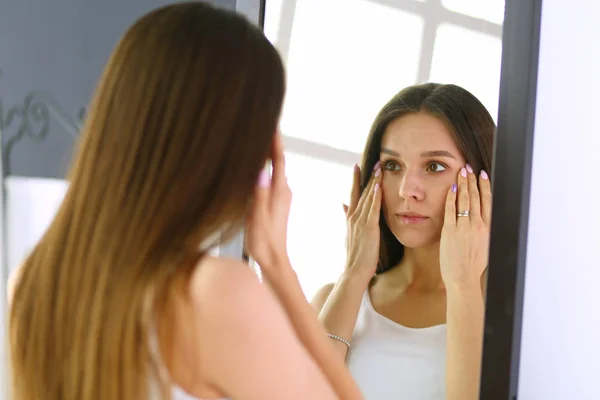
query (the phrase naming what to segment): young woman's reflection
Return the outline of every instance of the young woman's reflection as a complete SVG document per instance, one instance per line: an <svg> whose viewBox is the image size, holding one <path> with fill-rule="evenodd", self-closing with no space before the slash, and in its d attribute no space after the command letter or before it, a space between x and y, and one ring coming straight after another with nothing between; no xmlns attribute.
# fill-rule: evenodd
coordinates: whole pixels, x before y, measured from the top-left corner
<svg viewBox="0 0 600 400"><path fill-rule="evenodd" d="M403 89L381 110L373 125L366 145L362 167L355 166L353 190L349 206L345 206L348 224L347 248L348 254L347 267L337 283L325 286L316 295L312 302L330 335L367 399L461 400L478 398L479 373L483 330L484 298L491 209L490 174L495 125L488 111L471 93L455 85L425 84Z"/></svg>

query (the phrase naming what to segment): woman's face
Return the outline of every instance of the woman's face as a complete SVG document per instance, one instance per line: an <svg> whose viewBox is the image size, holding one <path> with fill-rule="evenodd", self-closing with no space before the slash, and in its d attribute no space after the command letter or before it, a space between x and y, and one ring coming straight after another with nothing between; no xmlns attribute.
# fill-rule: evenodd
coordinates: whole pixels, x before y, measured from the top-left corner
<svg viewBox="0 0 600 400"><path fill-rule="evenodd" d="M388 126L383 136L380 159L383 176L382 187L384 216L391 231L402 244L409 248L418 248L439 241L443 224L445 202L449 189L456 180L457 174L466 162L443 121L428 114L419 113L404 116L393 121Z"/></svg>

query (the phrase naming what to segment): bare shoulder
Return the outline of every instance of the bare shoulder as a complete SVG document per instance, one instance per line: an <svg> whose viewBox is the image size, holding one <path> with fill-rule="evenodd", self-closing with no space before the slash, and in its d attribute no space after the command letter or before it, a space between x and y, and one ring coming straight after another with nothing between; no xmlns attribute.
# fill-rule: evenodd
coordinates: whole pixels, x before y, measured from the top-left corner
<svg viewBox="0 0 600 400"><path fill-rule="evenodd" d="M192 296L195 305L201 309L212 307L217 302L221 307L234 306L241 301L247 301L255 297L254 295L265 290L258 278L249 265L235 259L212 257L207 257L198 266L192 278Z"/></svg>
<svg viewBox="0 0 600 400"><path fill-rule="evenodd" d="M267 288L259 281L258 277L251 267L240 260L210 257L203 260L198 266L192 278L191 287L191 295L195 318L200 321L199 328L204 329L204 333L211 333L211 327L218 329L225 328L230 332L242 332L250 326L254 326L258 320L268 323L274 318L285 318L285 315L279 303Z"/></svg>
<svg viewBox="0 0 600 400"><path fill-rule="evenodd" d="M328 283L319 289L313 297L310 303L319 314L331 293L336 284L332 283Z"/></svg>
<svg viewBox="0 0 600 400"><path fill-rule="evenodd" d="M311 398L334 399L335 394L313 359L300 342L282 306L268 288L259 281L257 276L248 265L238 260L209 258L200 263L192 279L192 294L198 330L199 355L204 377L230 397L250 399L280 398L281 393L287 393L290 400Z"/></svg>

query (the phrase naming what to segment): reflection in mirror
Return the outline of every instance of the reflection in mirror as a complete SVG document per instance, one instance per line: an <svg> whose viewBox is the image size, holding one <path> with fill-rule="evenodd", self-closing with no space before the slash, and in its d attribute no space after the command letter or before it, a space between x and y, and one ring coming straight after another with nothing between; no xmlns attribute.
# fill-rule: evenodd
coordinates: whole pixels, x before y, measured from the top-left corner
<svg viewBox="0 0 600 400"><path fill-rule="evenodd" d="M294 196L290 218L288 244L290 257L307 296L312 302L333 343L346 363L367 399L477 399L478 392L491 204L492 151L499 92L503 1L427 0L388 1L376 0L268 0L264 30L287 62L288 90L280 127L286 136L287 174Z"/></svg>

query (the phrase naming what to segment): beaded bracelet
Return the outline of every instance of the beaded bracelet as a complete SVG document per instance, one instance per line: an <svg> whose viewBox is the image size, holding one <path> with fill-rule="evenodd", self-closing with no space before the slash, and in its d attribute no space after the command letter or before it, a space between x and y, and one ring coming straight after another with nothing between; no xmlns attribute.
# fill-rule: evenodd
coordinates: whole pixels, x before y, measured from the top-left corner
<svg viewBox="0 0 600 400"><path fill-rule="evenodd" d="M334 334L329 333L328 336L329 337L333 339L337 340L343 343L344 343L350 350L351 346L350 342L341 337Z"/></svg>

